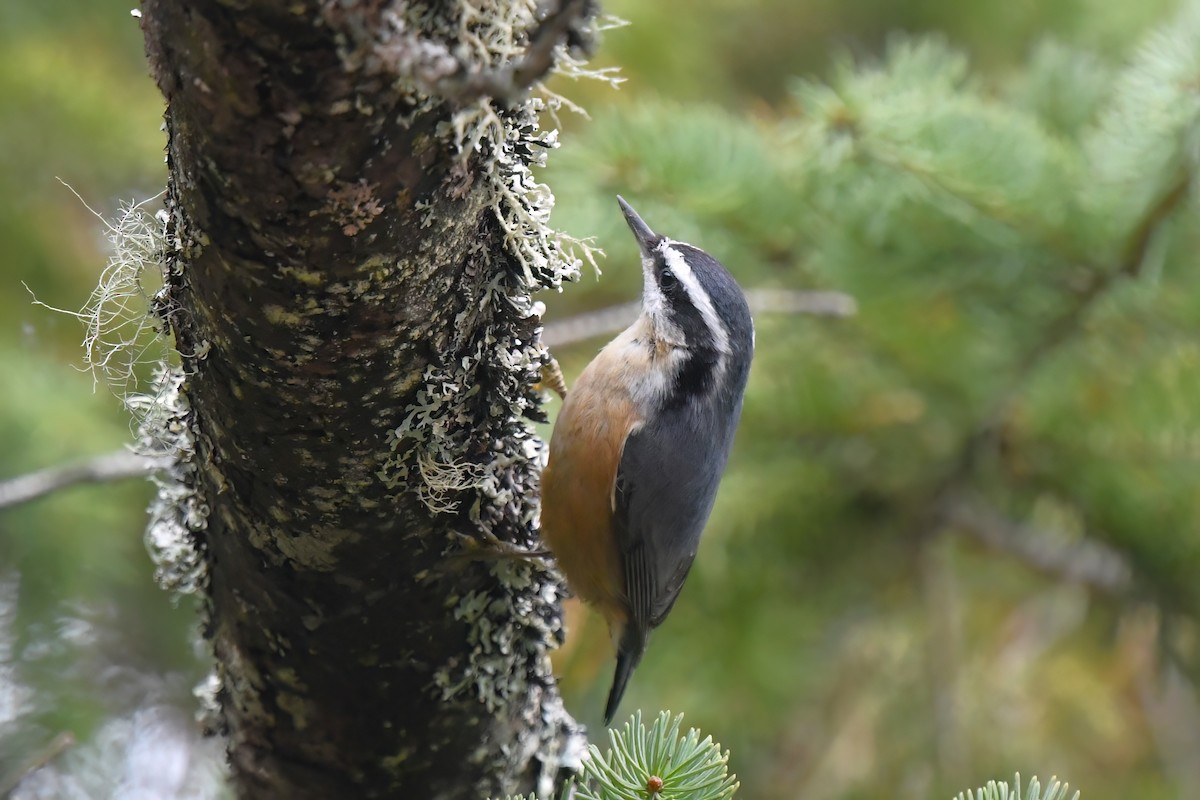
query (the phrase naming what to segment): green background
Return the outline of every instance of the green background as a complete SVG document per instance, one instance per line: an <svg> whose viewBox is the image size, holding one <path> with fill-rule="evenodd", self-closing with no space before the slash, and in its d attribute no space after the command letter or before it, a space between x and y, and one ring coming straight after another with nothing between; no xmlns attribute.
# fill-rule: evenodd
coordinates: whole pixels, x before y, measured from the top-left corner
<svg viewBox="0 0 1200 800"><path fill-rule="evenodd" d="M586 106L591 120L564 113L563 145L542 175L558 196L553 223L577 236L594 236L609 258L547 302L551 321L638 296L637 254L612 197L621 192L657 230L710 250L748 287L845 290L859 302L854 319L759 315L758 350L737 445L691 579L634 678L622 711L672 709L730 748L744 798L933 798L1017 771L1068 778L1087 800L1200 797L1200 705L1196 701L1200 557L1195 481L1200 450L1200 302L1195 204L1172 208L1134 280L1115 279L1061 334L1057 327L1096 275L1112 275L1143 213L1197 157L1189 105L1117 78L1140 51L1196 66L1147 34L1173 22L1176 4L1159 0L908 0L615 1L604 8L632 24L605 34L595 64L622 68L624 85L559 81L553 88ZM156 196L165 181L160 97L146 73L139 30L125 2L16 0L0 11L0 479L118 449L132 438L120 401L81 370L81 322L30 303L73 309L84 305L108 258L104 227L58 179L111 220L124 202ZM214 796L220 747L195 733L192 690L207 668L194 642L194 612L157 589L141 539L150 486L136 481L71 489L0 514L0 784L52 755L51 764L22 788L30 796ZM953 490L1028 531L1043 551L1075 553L1081 543L1102 542L1132 570L1127 589L1098 592L938 521L946 475ZM570 710L595 726L613 668L604 623L572 604L568 642L555 659ZM993 409L1003 408L1001 431L963 468L963 446ZM604 340L558 350L570 382ZM68 730L77 741L60 753L52 741Z"/></svg>

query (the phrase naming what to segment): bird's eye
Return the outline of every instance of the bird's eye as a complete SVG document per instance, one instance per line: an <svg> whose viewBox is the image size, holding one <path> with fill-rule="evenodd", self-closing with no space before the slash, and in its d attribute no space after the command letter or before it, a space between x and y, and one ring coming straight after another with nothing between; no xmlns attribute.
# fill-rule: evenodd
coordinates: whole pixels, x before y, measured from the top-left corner
<svg viewBox="0 0 1200 800"><path fill-rule="evenodd" d="M663 292L669 294L673 293L678 287L678 281L673 272L669 269L664 269L661 274L659 280L660 286Z"/></svg>

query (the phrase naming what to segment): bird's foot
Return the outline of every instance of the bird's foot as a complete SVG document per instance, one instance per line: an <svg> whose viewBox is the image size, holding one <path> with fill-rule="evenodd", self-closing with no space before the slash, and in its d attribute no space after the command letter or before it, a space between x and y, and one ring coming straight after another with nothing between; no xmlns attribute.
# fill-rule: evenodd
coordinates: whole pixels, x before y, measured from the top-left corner
<svg viewBox="0 0 1200 800"><path fill-rule="evenodd" d="M513 543L502 540L489 532L476 535L465 534L457 531L452 532L461 544L461 550L449 553L445 557L449 562L458 563L481 561L514 560L536 562L553 558L552 553L544 548L527 549Z"/></svg>
<svg viewBox="0 0 1200 800"><path fill-rule="evenodd" d="M534 387L539 390L551 389L565 400L567 388L560 365L554 357L550 356L548 362L541 367L541 379Z"/></svg>

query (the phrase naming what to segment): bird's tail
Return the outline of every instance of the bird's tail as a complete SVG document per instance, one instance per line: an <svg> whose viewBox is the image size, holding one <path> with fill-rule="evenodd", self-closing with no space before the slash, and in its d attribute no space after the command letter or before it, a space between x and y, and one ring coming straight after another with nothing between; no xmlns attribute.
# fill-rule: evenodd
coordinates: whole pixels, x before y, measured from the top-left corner
<svg viewBox="0 0 1200 800"><path fill-rule="evenodd" d="M608 726L616 712L631 676L641 660L646 644L646 634L640 630L632 622L626 624L618 645L617 661L613 683L607 701L604 716L604 724Z"/></svg>

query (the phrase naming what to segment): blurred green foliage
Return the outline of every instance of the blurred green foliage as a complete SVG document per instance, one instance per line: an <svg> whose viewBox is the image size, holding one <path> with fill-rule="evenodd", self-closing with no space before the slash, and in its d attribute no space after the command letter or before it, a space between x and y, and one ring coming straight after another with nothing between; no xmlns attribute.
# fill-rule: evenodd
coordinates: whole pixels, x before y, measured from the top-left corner
<svg viewBox="0 0 1200 800"><path fill-rule="evenodd" d="M850 320L760 317L756 360L738 446L693 574L671 619L656 635L629 695L628 707L689 709L689 718L731 748L731 763L750 798L948 796L980 775L1016 769L1070 775L1088 797L1189 797L1197 790L1198 717L1191 683L1174 684L1163 675L1199 675L1195 620L1200 607L1197 471L1197 231L1190 195L1198 157L1200 31L1194 9L1148 37L1131 4L1003 6L981 3L932 25L919 13L885 29L935 30L923 36L861 34L879 47L839 49L809 77L778 75L725 91L729 62L700 51L707 75L684 67L678 90L656 62L654 92L622 92L567 141L549 168L559 222L575 233L595 232L609 251L603 282L638 292L637 259L611 203L617 191L633 201L653 228L716 253L747 286L838 289L854 295L860 312ZM1091 592L1028 556L979 546L970 521L947 515L962 498L1034 536L1069 569L1080 543L1103 542L1123 557L1134 575L1128 590ZM578 710L598 707L610 667L592 644L571 641L561 662ZM784 31L816 11L773 4L761 19ZM747 36L744 58L788 62L789 55ZM568 293L551 311L565 314L591 297ZM1184 730L1182 751L1165 743L1163 729ZM585 617L583 638L604 636L594 618ZM722 40L746 6L729 6ZM595 349L567 357L573 374Z"/></svg>
<svg viewBox="0 0 1200 800"><path fill-rule="evenodd" d="M547 299L552 318L637 297L640 267L612 195L625 194L654 228L717 254L746 286L848 291L860 306L854 319L759 316L757 355L738 444L691 580L632 683L624 710L686 709L689 721L727 746L746 799L946 797L995 773L1066 774L1088 800L1187 798L1200 793L1197 616L1200 611L1200 494L1194 490L1200 453L1200 280L1195 202L1190 196L1199 149L1200 23L1165 0L1010 2L771 0L614 0L605 9L633 23L606 36L597 63L619 65L629 80L618 92L585 83L555 87L587 106L591 120L572 118L544 176L558 194L555 223L608 249L604 272ZM130 437L120 404L78 373L80 325L32 304L22 282L51 306L81 307L104 264L102 227L56 179L60 177L110 217L121 200L154 196L163 186L161 100L145 73L139 33L126 5L103 0L19 1L0 7L0 468L0 478L116 448ZM31 687L32 695L0 707L0 778L67 728L84 740L144 699L145 675L159 676L156 693L190 712L189 687L206 668L189 644L194 615L156 590L140 539L147 486L126 486L70 490L0 516L0 681ZM968 521L945 513L957 497L1031 532L1039 553L1072 553L1082 543L1102 542L1126 561L1133 577L1117 591L1093 591L1024 554L980 545ZM595 722L613 663L601 623L572 607L570 637L558 660L570 708ZM598 342L558 352L570 379L594 353Z"/></svg>

